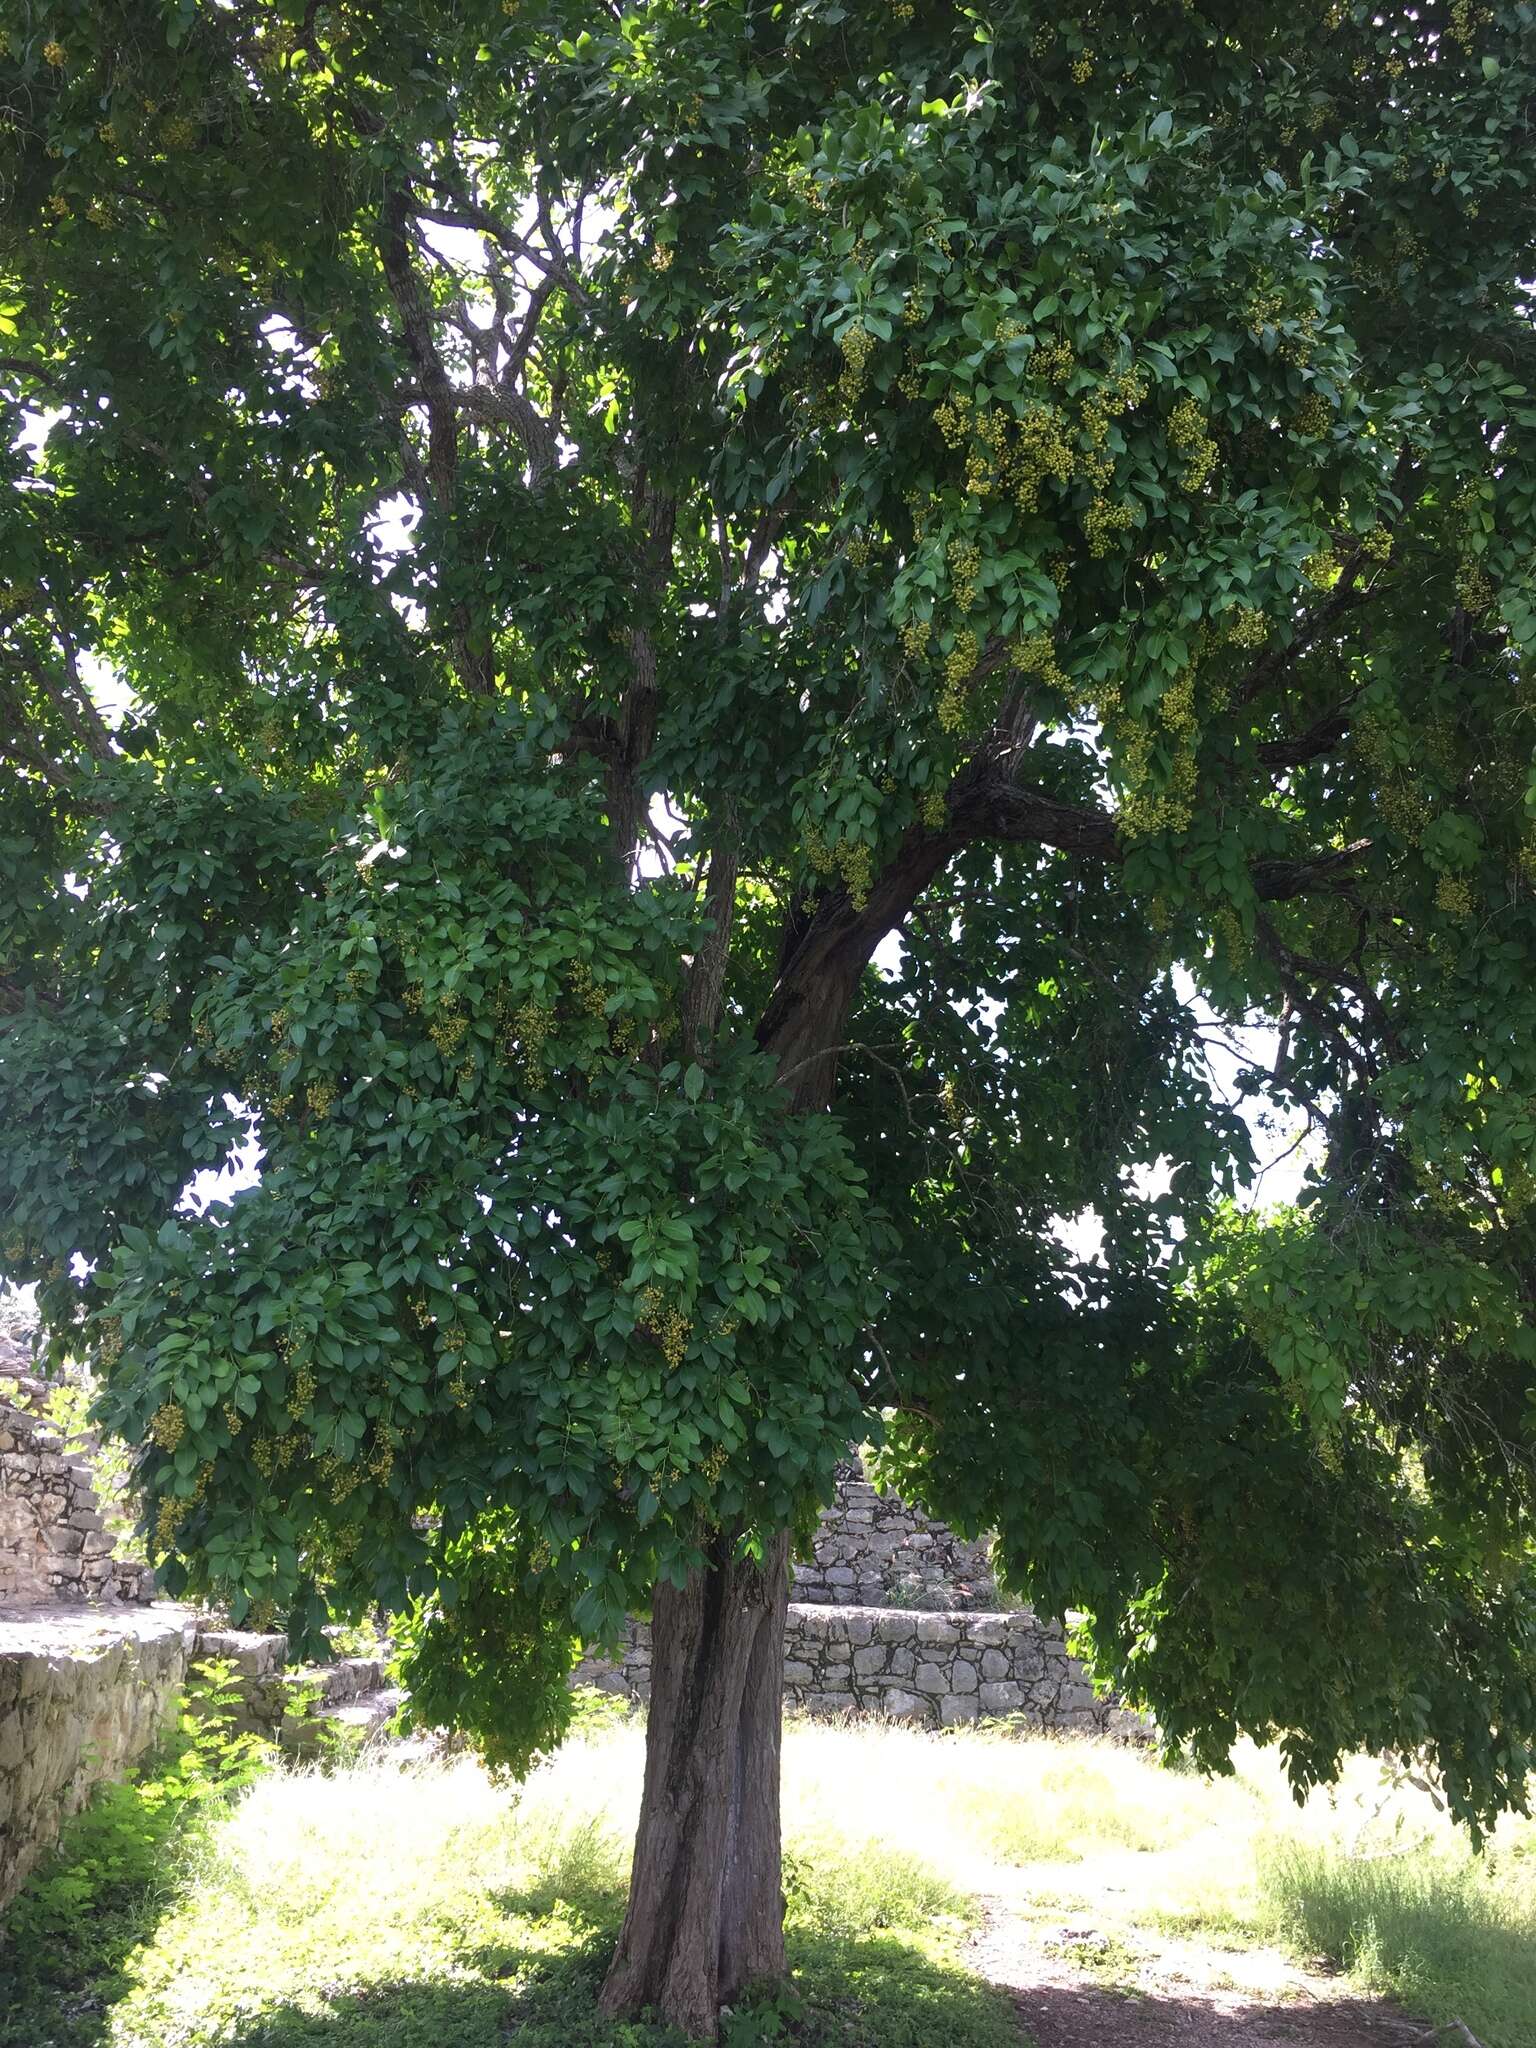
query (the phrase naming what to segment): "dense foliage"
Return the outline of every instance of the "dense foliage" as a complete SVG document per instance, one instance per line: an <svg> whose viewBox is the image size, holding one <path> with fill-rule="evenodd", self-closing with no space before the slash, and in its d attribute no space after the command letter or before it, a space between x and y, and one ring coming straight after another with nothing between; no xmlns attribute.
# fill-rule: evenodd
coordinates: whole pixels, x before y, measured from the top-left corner
<svg viewBox="0 0 1536 2048"><path fill-rule="evenodd" d="M883 1431L891 1476L966 1527L997 1526L1009 1575L1043 1603L1087 1608L1103 1660L1211 1758L1241 1729L1286 1740L1299 1784L1360 1743L1431 1751L1466 1818L1520 1799L1536 1723L1536 868L1532 121L1536 34L1524 0L966 7L851 0L346 1L12 0L0 68L8 141L0 232L0 387L6 409L0 826L0 1255L62 1341L94 1348L112 1424L138 1442L164 1580L314 1626L326 1608L420 1600L419 1683L514 1760L558 1724L567 1647L688 1572L714 1528L756 1544L812 1506L848 1438ZM1252 1166L1250 1128L1212 1078L1212 1020L1275 1027L1235 1043L1240 1087L1318 1135L1301 1208L1263 1221L1232 1206ZM199 1216L180 1191L254 1133L260 1184ZM1052 1221L1092 1207L1105 1224L1101 1261L1067 1251Z"/></svg>

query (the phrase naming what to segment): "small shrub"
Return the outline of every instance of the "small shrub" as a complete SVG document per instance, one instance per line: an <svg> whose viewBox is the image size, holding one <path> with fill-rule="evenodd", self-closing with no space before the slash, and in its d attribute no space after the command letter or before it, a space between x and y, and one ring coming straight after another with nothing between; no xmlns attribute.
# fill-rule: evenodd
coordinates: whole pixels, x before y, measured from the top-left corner
<svg viewBox="0 0 1536 2048"><path fill-rule="evenodd" d="M920 1928L944 1917L958 1923L970 1913L967 1897L914 1852L884 1843L868 1841L852 1845L830 1833L797 1837L784 1853L784 1885L789 1922L826 1936L858 1936L895 1927Z"/></svg>
<svg viewBox="0 0 1536 2048"><path fill-rule="evenodd" d="M622 1726L637 1717L638 1705L626 1695L614 1693L593 1685L582 1685L572 1689L572 1712L570 1731L571 1737L591 1735Z"/></svg>

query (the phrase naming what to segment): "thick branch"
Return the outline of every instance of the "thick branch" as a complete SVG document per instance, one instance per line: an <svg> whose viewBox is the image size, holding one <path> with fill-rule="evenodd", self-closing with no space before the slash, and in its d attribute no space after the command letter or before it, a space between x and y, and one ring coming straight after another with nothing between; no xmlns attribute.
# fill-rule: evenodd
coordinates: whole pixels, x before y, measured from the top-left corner
<svg viewBox="0 0 1536 2048"><path fill-rule="evenodd" d="M711 926L701 941L687 979L682 1004L682 1030L685 1055L692 1058L706 1045L716 1026L728 961L735 891L739 869L739 849L733 819L729 819L711 847L704 907Z"/></svg>
<svg viewBox="0 0 1536 2048"><path fill-rule="evenodd" d="M428 475L439 506L446 513L452 510L456 491L457 435L453 388L434 341L430 307L412 258L408 229L409 213L404 195L397 191L386 199L380 247L381 262L400 318L406 346L420 382L429 425Z"/></svg>

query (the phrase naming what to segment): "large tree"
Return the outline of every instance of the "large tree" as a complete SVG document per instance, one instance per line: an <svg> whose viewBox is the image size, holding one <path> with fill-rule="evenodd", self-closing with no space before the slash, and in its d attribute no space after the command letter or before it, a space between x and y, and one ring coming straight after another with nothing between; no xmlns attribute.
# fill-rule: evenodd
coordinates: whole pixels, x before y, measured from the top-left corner
<svg viewBox="0 0 1536 2048"><path fill-rule="evenodd" d="M417 1706L515 1767L560 1734L572 1644L652 1613L656 1683L631 1905L604 1999L712 2033L721 2000L782 1969L776 1762L786 1555L851 1438L872 1437L902 1490L998 1542L1008 1578L1048 1610L1085 1609L1100 1664L1211 1764L1241 1731L1282 1745L1299 1788L1360 1745L1428 1752L1473 1827L1522 1799L1536 1721L1536 881L1533 497L1536 33L1527 0L1170 0L1083 8L858 0L8 0L0 68L0 393L6 416L0 652L0 1253L60 1345L92 1348L112 1424L137 1444L162 1582L303 1631L365 1604L403 1610ZM1236 1204L1254 1163L1242 1093L1313 1145L1301 1203L1269 1218ZM259 1182L199 1215L182 1190L254 1135ZM1096 1257L1058 1223L1091 1209L1104 1229Z"/></svg>

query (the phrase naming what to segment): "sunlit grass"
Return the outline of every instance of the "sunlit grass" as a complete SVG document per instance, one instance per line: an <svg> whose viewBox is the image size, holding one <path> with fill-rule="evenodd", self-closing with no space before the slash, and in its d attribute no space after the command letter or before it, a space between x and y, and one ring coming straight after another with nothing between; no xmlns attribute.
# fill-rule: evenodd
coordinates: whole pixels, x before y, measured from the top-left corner
<svg viewBox="0 0 1536 2048"><path fill-rule="evenodd" d="M1461 2016L1488 2048L1536 2048L1536 1827L1511 1822L1479 1860L1411 1789L1380 1799L1376 1767L1353 1765L1339 1791L1294 1808L1274 1757L1242 1749L1234 1776L1214 1781L1102 1743L1021 1739L993 1729L941 1735L892 1726L793 1723L785 1747L786 1890L798 1990L794 2012L734 2016L727 2048L780 2039L857 2048L1020 2048L1010 2005L965 1972L965 1941L988 1909L1046 1931L1085 1910L1096 1933L1077 1958L1090 1979L1133 1985L1140 1962L1160 1948L1203 1946L1212 1980L1236 1983L1267 1943L1338 1964L1362 1991L1390 1993L1437 2022ZM158 1908L94 2019L55 2021L34 2007L8 2032L0 1996L0 2048L503 2048L677 2048L661 2028L617 2030L595 2017L596 1991L623 1902L643 1758L643 1730L634 1723L587 1731L519 1786L492 1783L472 1759L404 1762L387 1751L329 1771L310 1768L266 1776L181 1845Z"/></svg>

